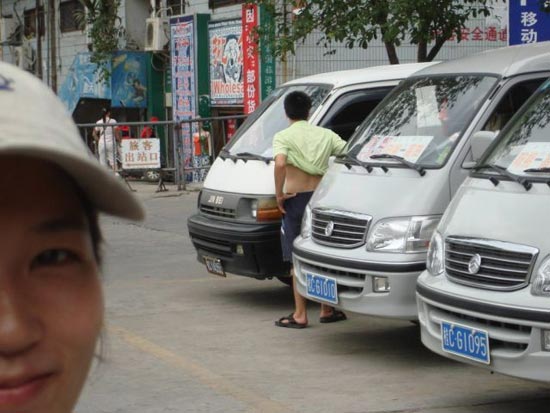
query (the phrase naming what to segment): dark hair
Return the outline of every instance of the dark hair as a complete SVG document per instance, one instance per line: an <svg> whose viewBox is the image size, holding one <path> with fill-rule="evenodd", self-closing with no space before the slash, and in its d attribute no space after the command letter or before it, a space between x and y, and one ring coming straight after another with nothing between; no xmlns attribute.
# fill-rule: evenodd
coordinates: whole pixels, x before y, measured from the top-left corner
<svg viewBox="0 0 550 413"><path fill-rule="evenodd" d="M311 108L312 104L311 99L305 92L299 91L295 91L288 94L285 98L284 103L284 107L286 115L289 119L294 120L307 120L309 116L309 112Z"/></svg>
<svg viewBox="0 0 550 413"><path fill-rule="evenodd" d="M104 123L106 122L106 118L107 116L111 111L112 110L108 107L106 107L102 109L102 118Z"/></svg>

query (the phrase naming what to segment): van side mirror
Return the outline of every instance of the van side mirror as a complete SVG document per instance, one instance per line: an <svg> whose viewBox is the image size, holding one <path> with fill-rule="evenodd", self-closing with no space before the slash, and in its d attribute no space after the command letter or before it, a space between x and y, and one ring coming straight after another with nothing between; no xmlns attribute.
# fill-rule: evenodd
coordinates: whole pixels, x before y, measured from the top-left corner
<svg viewBox="0 0 550 413"><path fill-rule="evenodd" d="M463 163L463 168L473 168L481 158L487 149L496 137L499 132L489 131L479 131L474 133L471 139L470 143L471 147L472 161Z"/></svg>

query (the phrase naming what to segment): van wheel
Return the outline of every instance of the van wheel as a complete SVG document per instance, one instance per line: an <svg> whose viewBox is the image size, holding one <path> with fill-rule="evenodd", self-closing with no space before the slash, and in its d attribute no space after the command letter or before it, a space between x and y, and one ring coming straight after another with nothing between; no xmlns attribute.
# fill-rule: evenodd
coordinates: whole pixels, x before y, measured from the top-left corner
<svg viewBox="0 0 550 413"><path fill-rule="evenodd" d="M293 283L292 276L277 276L276 278L280 281L288 286L292 287Z"/></svg>

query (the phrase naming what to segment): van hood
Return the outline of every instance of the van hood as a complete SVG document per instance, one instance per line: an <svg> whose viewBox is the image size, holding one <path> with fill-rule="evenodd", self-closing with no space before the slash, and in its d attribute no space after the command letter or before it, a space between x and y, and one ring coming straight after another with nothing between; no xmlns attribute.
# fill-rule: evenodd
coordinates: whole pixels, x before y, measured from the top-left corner
<svg viewBox="0 0 550 413"><path fill-rule="evenodd" d="M544 183L534 183L530 191L526 191L519 183L508 181L502 181L495 187L488 179L474 178L467 178L455 196L440 224L445 236L462 236L510 242L538 248L542 246L550 248L550 240L548 236L550 229L550 220L548 215L550 200L550 192L548 186Z"/></svg>
<svg viewBox="0 0 550 413"><path fill-rule="evenodd" d="M448 171L444 168L436 170L426 170L426 174L422 178L417 171L398 167L390 167L385 174L381 168L375 167L370 174L363 167L353 166L348 170L345 165L334 163L326 174L312 197L311 206L315 208L327 208L365 214L372 216L374 222L384 218L423 215L437 215L443 213L450 199L449 187L448 182L441 182L448 179Z"/></svg>
<svg viewBox="0 0 550 413"><path fill-rule="evenodd" d="M240 159L235 162L229 159L224 160L218 157L211 167L203 184L203 188L218 191L244 194L265 195L275 195L274 174L274 162L267 164L263 161L253 160L249 160L245 161Z"/></svg>

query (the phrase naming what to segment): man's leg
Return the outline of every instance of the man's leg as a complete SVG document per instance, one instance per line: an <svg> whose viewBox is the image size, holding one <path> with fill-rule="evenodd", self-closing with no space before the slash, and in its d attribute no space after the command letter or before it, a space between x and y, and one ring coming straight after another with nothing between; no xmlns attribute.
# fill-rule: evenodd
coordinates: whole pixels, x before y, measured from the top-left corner
<svg viewBox="0 0 550 413"><path fill-rule="evenodd" d="M295 310L293 315L296 322L302 324L308 324L307 313L307 300L302 296L298 293L296 274L295 276L294 268L291 268L291 273L293 280L293 291L295 306Z"/></svg>

